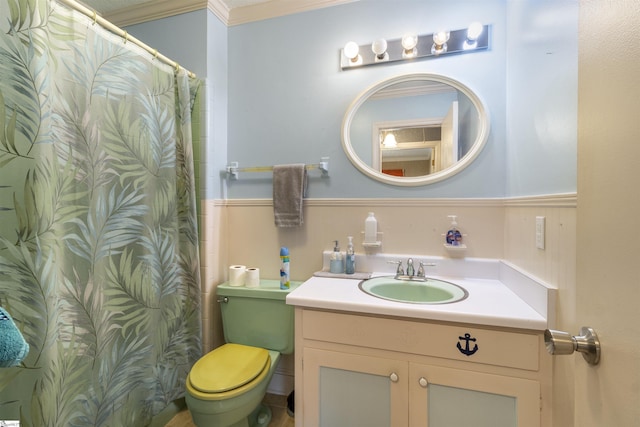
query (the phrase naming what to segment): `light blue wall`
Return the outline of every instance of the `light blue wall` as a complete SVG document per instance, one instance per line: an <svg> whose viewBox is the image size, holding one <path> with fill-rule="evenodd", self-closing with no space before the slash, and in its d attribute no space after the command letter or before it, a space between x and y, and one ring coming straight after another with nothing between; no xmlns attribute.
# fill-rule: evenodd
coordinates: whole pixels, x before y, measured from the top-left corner
<svg viewBox="0 0 640 427"><path fill-rule="evenodd" d="M206 163L203 168L206 172L206 182L203 194L205 199L218 199L226 197L224 175L221 176L221 171L226 167L227 161L228 104L228 83L229 79L227 27L212 12L207 12L207 50L201 54L207 56L208 70L208 77L207 86L209 103L208 114L209 121L208 127L209 142L203 157Z"/></svg>
<svg viewBox="0 0 640 427"><path fill-rule="evenodd" d="M129 26L124 29L133 36L193 72L200 76L205 76L207 69L207 58L205 53L207 48L206 27L206 16L205 11L196 11L171 17Z"/></svg>
<svg viewBox="0 0 640 427"><path fill-rule="evenodd" d="M303 162L315 163L325 156L330 156L330 178L320 180L318 172L310 172L309 198L405 197L501 197L576 192L577 90L577 38L578 0L453 0L446 2L431 0L363 0L353 3L226 28L212 13L205 10L128 27L129 32L207 79L209 108L205 160L206 182L204 192L206 198L271 198L270 174L242 174L239 180L226 183L223 171L227 162L238 161L241 167ZM361 174L345 157L340 140L340 125L349 103L365 89L385 78L412 72L434 72L453 77L477 92L490 112L491 128L488 144L473 164L453 178L424 187L402 188L381 184ZM380 37L397 38L406 32L428 33L441 28L463 28L475 19L492 25L491 51L399 64L389 64L346 71L339 70L339 50L348 40L364 44Z"/></svg>
<svg viewBox="0 0 640 427"><path fill-rule="evenodd" d="M200 180L202 187L199 192L202 198L213 199L225 197L225 183L220 171L224 169L227 162L228 70L227 51L228 47L227 28L211 11L203 10L192 12L127 27L129 33L188 69L205 81L206 99L204 124L200 171L204 175Z"/></svg>
<svg viewBox="0 0 640 427"><path fill-rule="evenodd" d="M508 106L507 111L507 196L517 196L575 192L577 187L577 92L578 60L578 0L546 0L528 1L514 0L509 2L508 16L507 79Z"/></svg>
<svg viewBox="0 0 640 427"><path fill-rule="evenodd" d="M323 156L330 156L330 179L311 180L308 197L333 198L382 197L492 197L505 195L505 151L506 11L503 0L468 1L458 0L445 2L429 0L407 1L387 0L364 1L237 26L229 28L229 66L231 71L229 85L229 159L246 166L301 162L315 163ZM418 71L446 74L475 90L486 103L492 117L492 130L489 143L475 162L456 177L426 187L400 188L379 183L364 176L352 165L343 153L340 137L341 122L349 104L357 95L371 85L391 76ZM389 64L346 71L339 70L339 50L350 39L362 45L380 37L398 38L406 32L428 33L443 27L455 29L464 28L475 19L492 25L492 49L486 52L398 64ZM271 180L246 174L229 186L229 198L271 197Z"/></svg>

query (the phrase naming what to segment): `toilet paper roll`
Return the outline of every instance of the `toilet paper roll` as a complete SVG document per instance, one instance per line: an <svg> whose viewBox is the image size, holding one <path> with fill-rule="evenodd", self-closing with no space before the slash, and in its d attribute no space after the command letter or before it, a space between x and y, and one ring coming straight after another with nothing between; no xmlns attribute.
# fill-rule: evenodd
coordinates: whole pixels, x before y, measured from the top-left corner
<svg viewBox="0 0 640 427"><path fill-rule="evenodd" d="M229 267L229 278L228 282L230 286L244 286L245 277L246 271L246 266L242 265L233 265Z"/></svg>
<svg viewBox="0 0 640 427"><path fill-rule="evenodd" d="M259 287L260 283L259 270L259 268L247 268L245 276L245 286L249 288L254 288Z"/></svg>

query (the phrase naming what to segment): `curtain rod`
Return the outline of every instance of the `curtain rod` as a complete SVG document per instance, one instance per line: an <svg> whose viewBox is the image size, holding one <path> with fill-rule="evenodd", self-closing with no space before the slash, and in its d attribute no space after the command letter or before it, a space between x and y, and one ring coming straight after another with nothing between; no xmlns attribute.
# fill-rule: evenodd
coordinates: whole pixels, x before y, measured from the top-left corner
<svg viewBox="0 0 640 427"><path fill-rule="evenodd" d="M190 77L196 77L196 74L182 67L176 62L161 54L157 50L150 47L107 20L97 14L96 10L92 10L73 0L56 0L61 3L62 3L92 19L94 22L99 24L109 31L123 38L126 43L128 41L133 43L146 51L156 58L178 70L179 68L183 68L188 73Z"/></svg>

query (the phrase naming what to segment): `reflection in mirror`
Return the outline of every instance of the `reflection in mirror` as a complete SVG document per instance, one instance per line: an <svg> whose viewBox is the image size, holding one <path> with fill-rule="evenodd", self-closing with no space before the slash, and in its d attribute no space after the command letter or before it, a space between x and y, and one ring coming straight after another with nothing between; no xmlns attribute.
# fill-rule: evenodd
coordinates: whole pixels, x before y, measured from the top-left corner
<svg viewBox="0 0 640 427"><path fill-rule="evenodd" d="M396 176L420 176L436 172L452 164L443 160L441 155L442 151L442 124L430 124L402 127L391 127L379 128L377 132L378 140L374 142L379 148L374 146L374 150L378 148L379 156L374 155L374 168L385 174Z"/></svg>
<svg viewBox="0 0 640 427"><path fill-rule="evenodd" d="M354 165L367 175L384 182L401 185L420 185L441 180L456 173L465 167L477 156L487 139L489 123L483 106L478 97L465 86L455 80L442 76L425 73L418 73L393 78L382 82L368 89L353 102L343 120L343 148Z"/></svg>

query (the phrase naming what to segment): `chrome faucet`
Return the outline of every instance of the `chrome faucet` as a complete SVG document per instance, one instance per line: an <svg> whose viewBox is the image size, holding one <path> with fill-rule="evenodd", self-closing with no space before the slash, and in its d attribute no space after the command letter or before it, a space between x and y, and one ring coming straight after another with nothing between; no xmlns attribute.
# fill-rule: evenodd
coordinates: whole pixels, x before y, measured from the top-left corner
<svg viewBox="0 0 640 427"><path fill-rule="evenodd" d="M410 277L413 277L415 273L414 267L413 264L413 259L411 258L410 257L407 261L407 266L406 275Z"/></svg>
<svg viewBox="0 0 640 427"><path fill-rule="evenodd" d="M415 280L422 281L426 280L425 266L435 266L435 263L427 263L419 262L419 266L416 272L414 265L414 262L412 258L407 259L407 265L406 274L403 268L402 261L387 261L390 263L397 264L395 279L404 280Z"/></svg>

